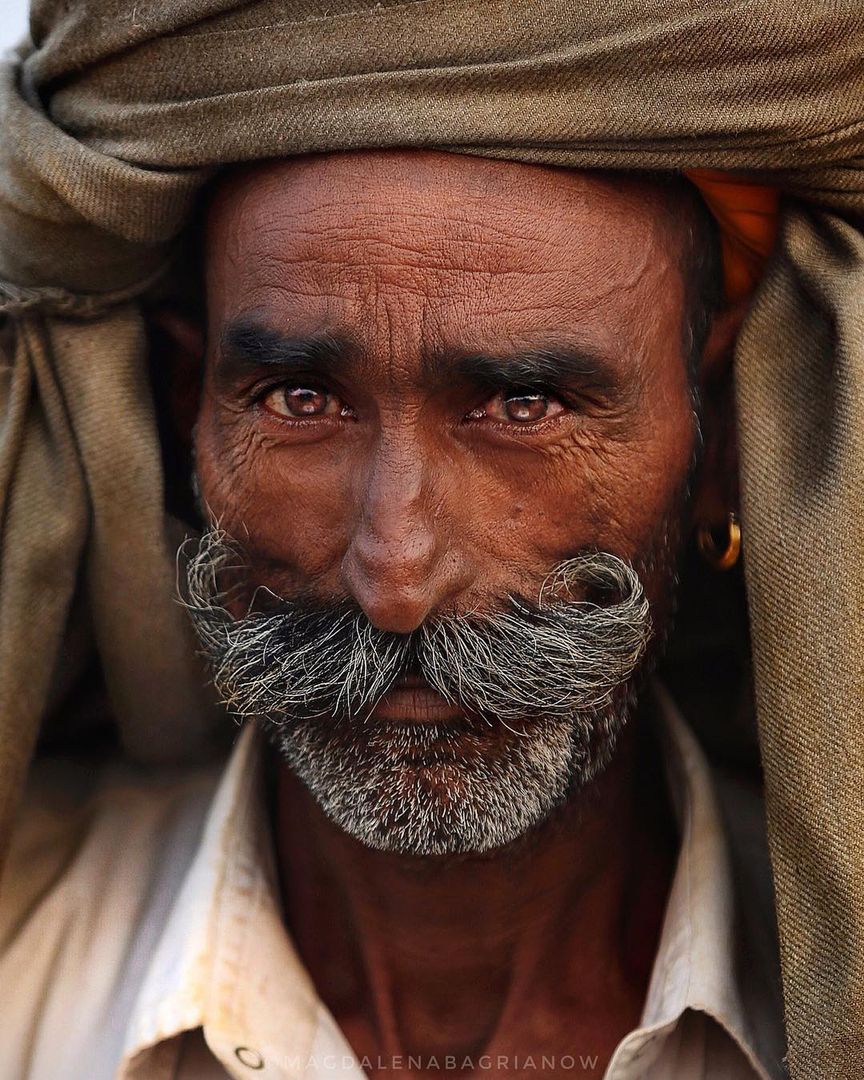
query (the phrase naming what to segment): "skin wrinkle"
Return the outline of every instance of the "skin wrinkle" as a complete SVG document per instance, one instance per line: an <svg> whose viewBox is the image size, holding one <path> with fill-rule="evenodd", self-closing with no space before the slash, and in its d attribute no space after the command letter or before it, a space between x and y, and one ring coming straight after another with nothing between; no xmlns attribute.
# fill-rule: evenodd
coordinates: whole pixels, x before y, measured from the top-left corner
<svg viewBox="0 0 864 1080"><path fill-rule="evenodd" d="M531 270L489 271L478 270L471 260L466 260L465 266L455 264L453 260L438 268L430 265L423 265L424 279L417 278L413 291L411 268L393 264L391 271L391 283L397 284L416 299L425 300L429 293L428 275L434 275L433 281L437 292L452 292L453 284L460 284L466 274L473 279L469 285L462 285L464 295L473 299L479 284L493 290L498 279L507 279L515 285L533 286L536 281L548 290L551 283L558 286L559 291L548 291L541 307L513 305L513 312L544 313L554 307L557 297L563 302L566 295L565 286L572 288L573 278L565 279L559 271L535 269ZM329 263L325 260L319 258L274 262L271 268L278 273L289 267L296 271L303 267L349 271L354 275L362 275L367 272L362 264ZM634 273L632 281L627 285L598 296L597 301L605 299L620 291L637 290L641 283L640 274ZM289 295L302 291L302 286L283 291ZM252 297L249 307L261 306ZM308 295L317 296L319 292L310 288ZM371 287L362 299L368 299ZM278 286L268 285L268 289L278 289ZM567 307L568 312L572 311L572 302Z"/></svg>
<svg viewBox="0 0 864 1080"><path fill-rule="evenodd" d="M482 235L469 248L469 254L463 263L458 262L458 252L449 247L431 249L410 244L406 238L398 245L392 236L371 247L370 253L383 271L390 265L394 275L402 277L413 268L422 270L424 274L439 271L446 276L467 272L473 275L532 274L556 276L556 272L542 269L550 263L550 247L554 264L555 240L544 237L543 244L537 241L537 225L546 225L542 217L528 214L530 227L522 234L514 228L519 220L508 219L508 230L488 222ZM292 242L307 238L317 251L311 262L324 263L319 244L336 241L347 246L366 237L361 233L354 233L349 229L332 229L330 222L340 206L329 201L322 205L309 208L304 216L304 224L293 232ZM499 237L505 241L502 245L502 262L518 245L524 262L526 241L537 251L530 268L516 269L504 266L487 269L477 268L475 256L482 252L486 259L495 249L495 242ZM649 265L650 231L643 226L642 235L627 235L630 249L641 254L641 263L637 260L630 271L629 284L636 288ZM425 225L435 218L431 215L413 215L403 207L399 227L404 233L416 229L422 233ZM404 259L389 260L380 258L381 252L391 249L401 255L412 254L417 256L416 266L406 265ZM277 247L286 239L276 227L264 224L262 228ZM371 226L393 226L392 216L371 214L369 220ZM628 279L616 282L615 288L628 288ZM460 248L465 245L465 237L456 236ZM451 216L451 225L459 223L459 212L455 217ZM563 256L566 252L566 245L561 244L558 250ZM340 256L334 264L345 265L344 257ZM591 273L593 268L580 269L581 273ZM454 203L447 203L445 208L450 211ZM435 254L440 255L441 261L436 261ZM615 240L621 242L620 233ZM458 211L464 212L460 203Z"/></svg>
<svg viewBox="0 0 864 1080"><path fill-rule="evenodd" d="M356 342L357 364L339 375L338 388L357 418L295 427L258 406L239 406L230 389L214 393L209 354L195 441L201 493L229 534L242 538L250 579L280 595L355 603L376 629L403 636L441 615L489 614L509 592L531 597L552 568L578 551L598 549L637 564L658 627L664 627L672 605L668 553L676 550L696 437L684 329L684 228L670 198L657 183L422 152L324 156L239 170L216 190L207 227L208 342L217 342L227 321L252 311L275 330L295 335L326 330ZM358 1053L600 1053L601 1067L641 1009L667 891L673 846L658 766L641 723L625 727L608 769L546 819L527 823L519 841L477 860L374 851L333 824L288 768L281 768L276 825L287 922L321 995ZM515 347L534 348L569 335L614 356L630 393L620 414L569 412L529 430L465 417L488 399L458 380L440 387L421 378L422 357L431 350L502 355ZM436 768L417 768L417 782L461 819L457 793L467 777L457 755ZM489 768L519 740L500 724L476 746L465 732L461 752ZM397 761L408 736L370 722L366 734ZM699 476L695 506L716 505L717 477ZM352 783L351 755L345 747L339 784ZM561 752L550 732L542 770Z"/></svg>

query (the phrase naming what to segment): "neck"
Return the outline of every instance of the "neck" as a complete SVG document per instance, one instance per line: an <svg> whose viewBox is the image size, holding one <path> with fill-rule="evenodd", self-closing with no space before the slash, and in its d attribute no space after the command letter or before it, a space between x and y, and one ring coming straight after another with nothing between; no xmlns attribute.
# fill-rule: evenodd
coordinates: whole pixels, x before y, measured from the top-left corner
<svg viewBox="0 0 864 1080"><path fill-rule="evenodd" d="M518 843L482 857L408 857L369 849L334 826L286 766L280 766L277 802L277 851L287 920L297 948L322 998L360 1056L476 1057L482 1054L547 1054L556 1046L556 1026L567 1039L558 1052L609 1055L620 1037L638 1022L662 920L673 862L674 838L653 740L636 720L624 735L612 765L586 790L573 796L557 815Z"/></svg>

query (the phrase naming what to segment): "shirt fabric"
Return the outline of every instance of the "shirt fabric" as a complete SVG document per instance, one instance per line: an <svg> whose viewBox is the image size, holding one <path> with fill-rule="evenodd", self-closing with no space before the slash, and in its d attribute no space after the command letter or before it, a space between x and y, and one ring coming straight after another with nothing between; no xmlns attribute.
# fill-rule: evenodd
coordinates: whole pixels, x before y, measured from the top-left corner
<svg viewBox="0 0 864 1080"><path fill-rule="evenodd" d="M34 768L10 856L0 910L0 1012L3 1022L0 1080L314 1080L323 1076L362 1080L364 1066L385 1073L400 1067L398 1061L359 1062L319 996L283 924L262 773L262 736L251 723L243 729L226 766L152 774L118 762L102 767L94 781L92 765L64 760L44 760ZM621 1040L605 1073L605 1080L763 1080L782 1076L783 1039L770 878L759 797L747 787L713 774L700 747L662 688L654 687L661 742L680 835L679 853L641 1022ZM476 1059L475 1071L600 1077L599 1068L576 1049L570 1061ZM441 1056L440 1072L456 1067Z"/></svg>

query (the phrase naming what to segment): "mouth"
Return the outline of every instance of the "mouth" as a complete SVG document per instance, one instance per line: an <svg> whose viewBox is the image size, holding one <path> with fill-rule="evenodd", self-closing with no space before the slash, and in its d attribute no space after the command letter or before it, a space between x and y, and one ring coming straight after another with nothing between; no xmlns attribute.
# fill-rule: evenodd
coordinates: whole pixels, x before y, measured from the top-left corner
<svg viewBox="0 0 864 1080"><path fill-rule="evenodd" d="M415 674L406 674L398 678L387 692L378 702L369 717L370 722L380 721L389 723L410 725L454 722L464 720L465 714L459 707L449 702L429 685L423 677Z"/></svg>

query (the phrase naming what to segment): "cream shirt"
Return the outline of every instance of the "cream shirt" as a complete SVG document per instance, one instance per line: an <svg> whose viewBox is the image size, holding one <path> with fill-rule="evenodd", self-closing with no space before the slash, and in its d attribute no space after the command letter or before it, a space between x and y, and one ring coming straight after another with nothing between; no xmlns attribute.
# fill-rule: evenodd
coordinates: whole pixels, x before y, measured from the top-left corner
<svg viewBox="0 0 864 1080"><path fill-rule="evenodd" d="M319 997L282 923L261 774L261 736L247 724L225 768L152 774L118 763L99 768L63 760L43 761L34 768L9 861L0 910L0 1079L5 1080L282 1080L323 1077L362 1080L364 1066L385 1075L409 1061L359 1062ZM605 1074L606 1080L752 1080L781 1076L782 1030L775 970L771 897L758 800L745 790L718 787L698 744L662 690L658 690L668 778L680 828L680 850L641 1023L621 1041ZM556 1060L477 1058L475 1075L600 1077L587 1046ZM436 1062L442 1076L464 1063L442 1059ZM726 845L730 831L740 857L737 868Z"/></svg>

